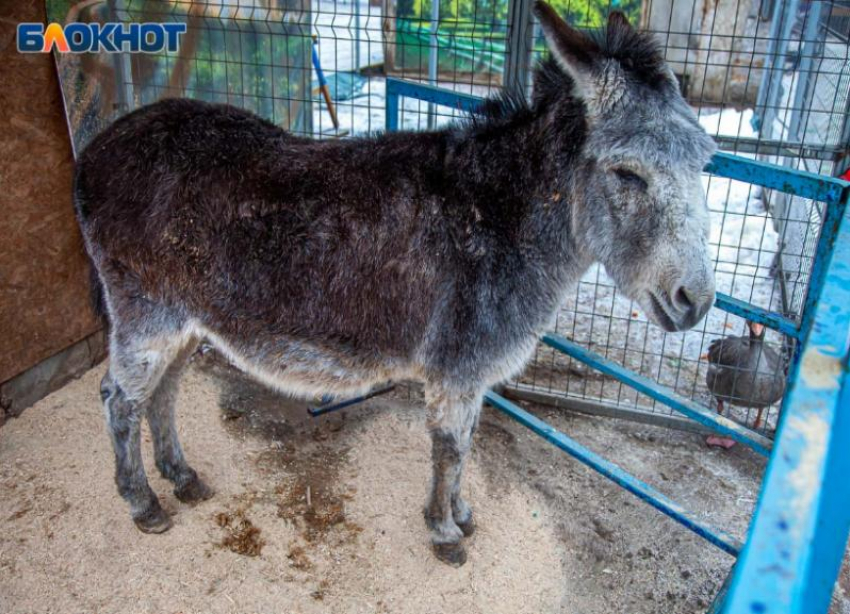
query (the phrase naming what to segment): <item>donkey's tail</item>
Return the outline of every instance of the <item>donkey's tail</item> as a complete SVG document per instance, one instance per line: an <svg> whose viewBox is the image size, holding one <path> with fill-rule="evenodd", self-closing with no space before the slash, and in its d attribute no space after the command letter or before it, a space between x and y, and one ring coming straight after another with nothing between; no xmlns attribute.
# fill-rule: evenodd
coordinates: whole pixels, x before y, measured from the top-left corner
<svg viewBox="0 0 850 614"><path fill-rule="evenodd" d="M81 228L85 223L89 213L88 200L85 191L85 173L82 162L77 161L74 168L73 185L72 193L75 210Z"/></svg>
<svg viewBox="0 0 850 614"><path fill-rule="evenodd" d="M93 311L97 319L108 325L108 320L103 285L100 279L94 264L90 261L89 265L90 287L90 300Z"/></svg>
<svg viewBox="0 0 850 614"><path fill-rule="evenodd" d="M103 285L91 256L87 253L89 264L89 276L90 302L95 316L106 325L108 325L107 311ZM82 165L77 163L75 167L73 191L73 201L81 231L85 232L85 227L89 212L88 201L84 187L84 173Z"/></svg>

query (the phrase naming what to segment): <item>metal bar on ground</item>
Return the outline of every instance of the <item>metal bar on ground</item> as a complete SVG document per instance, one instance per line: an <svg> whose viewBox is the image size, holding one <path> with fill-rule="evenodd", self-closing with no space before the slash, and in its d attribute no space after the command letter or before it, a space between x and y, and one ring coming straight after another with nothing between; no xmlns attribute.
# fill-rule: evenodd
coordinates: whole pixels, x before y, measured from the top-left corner
<svg viewBox="0 0 850 614"><path fill-rule="evenodd" d="M640 375L565 338L552 334L544 334L541 340L547 345L617 379L644 394L659 401L718 433L722 433L764 455L769 455L773 444L770 439L684 397L672 390L644 376Z"/></svg>
<svg viewBox="0 0 850 614"><path fill-rule="evenodd" d="M797 377L792 380L783 405L783 414L773 455L767 469L751 526L748 542L737 564L724 614L813 614L827 611L845 550L850 522L850 491L847 487L847 477L850 473L850 382L850 251L850 210L846 210L834 243L834 251L826 264L825 281L802 353Z"/></svg>
<svg viewBox="0 0 850 614"><path fill-rule="evenodd" d="M375 389L364 395L356 397L335 403L323 405L316 407L308 407L308 413L313 417L315 417L340 410L353 405L358 404L375 397L386 394L395 389L395 384L390 384L385 386Z"/></svg>
<svg viewBox="0 0 850 614"><path fill-rule="evenodd" d="M561 408L578 413L609 418L625 419L629 421L704 435L713 434L714 431L690 419L673 412L669 414L636 407L630 407L597 400L590 401L559 392L542 391L530 385L519 383L511 383L496 391L511 400L524 401Z"/></svg>
<svg viewBox="0 0 850 614"><path fill-rule="evenodd" d="M736 556L742 547L742 543L731 535L702 523L689 512L657 490L627 473L615 464L606 460L567 436L540 419L492 391L488 391L485 395L485 401L584 464L638 497L642 500L729 554Z"/></svg>

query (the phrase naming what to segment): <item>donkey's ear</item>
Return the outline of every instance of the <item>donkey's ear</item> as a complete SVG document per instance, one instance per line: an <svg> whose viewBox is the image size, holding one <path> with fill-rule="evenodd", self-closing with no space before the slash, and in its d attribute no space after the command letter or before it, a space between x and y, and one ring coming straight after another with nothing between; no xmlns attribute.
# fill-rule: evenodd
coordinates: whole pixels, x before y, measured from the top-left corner
<svg viewBox="0 0 850 614"><path fill-rule="evenodd" d="M550 51L559 64L573 79L577 86L577 94L583 98L590 94L589 90L592 86L593 68L602 55L601 51L596 42L578 30L568 25L549 4L541 0L536 0L534 7L534 12L539 21Z"/></svg>
<svg viewBox="0 0 850 614"><path fill-rule="evenodd" d="M632 26L623 12L619 11L612 11L608 17L608 31L623 32L628 32L633 30Z"/></svg>

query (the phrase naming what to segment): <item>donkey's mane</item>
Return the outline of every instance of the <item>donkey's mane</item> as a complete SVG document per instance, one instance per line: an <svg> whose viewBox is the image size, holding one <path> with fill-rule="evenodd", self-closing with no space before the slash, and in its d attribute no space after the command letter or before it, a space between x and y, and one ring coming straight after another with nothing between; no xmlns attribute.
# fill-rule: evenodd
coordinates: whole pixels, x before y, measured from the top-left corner
<svg viewBox="0 0 850 614"><path fill-rule="evenodd" d="M489 98L485 99L470 118L469 123L474 128L485 128L501 126L509 122L513 123L525 117L531 119L532 109L525 97L518 92L505 90Z"/></svg>
<svg viewBox="0 0 850 614"><path fill-rule="evenodd" d="M545 105L559 97L563 97L571 91L572 83L571 77L561 69L553 58L549 57L539 63L534 72L534 97L531 103L525 95L513 90L504 90L484 100L473 115L459 124L460 131L481 134L509 126L517 126L533 121ZM580 114L580 103L576 100L576 115Z"/></svg>
<svg viewBox="0 0 850 614"><path fill-rule="evenodd" d="M606 57L618 61L625 70L640 81L656 88L660 83L669 83L665 66L664 56L658 43L650 33L640 31L631 27L620 12L619 17L610 20L607 27L588 31L587 35L598 48L601 54Z"/></svg>

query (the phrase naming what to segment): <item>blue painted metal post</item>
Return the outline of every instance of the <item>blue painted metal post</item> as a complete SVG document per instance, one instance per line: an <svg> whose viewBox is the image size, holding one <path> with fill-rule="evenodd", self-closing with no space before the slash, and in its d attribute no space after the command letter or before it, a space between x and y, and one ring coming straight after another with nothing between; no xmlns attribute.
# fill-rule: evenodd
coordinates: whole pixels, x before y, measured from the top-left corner
<svg viewBox="0 0 850 614"><path fill-rule="evenodd" d="M843 182L845 186L841 201L835 204L827 203L824 208L824 215L809 278L809 282L803 309L801 327L802 331L808 331L811 327L816 308L824 289L827 273L827 267L834 252L839 230L846 213L847 204L850 199L850 183Z"/></svg>
<svg viewBox="0 0 850 614"><path fill-rule="evenodd" d="M386 79L386 104L385 127L388 132L398 131L399 126L399 95L391 86L392 79Z"/></svg>
<svg viewBox="0 0 850 614"><path fill-rule="evenodd" d="M834 243L834 253L825 263L824 284L811 321L796 378L791 381L784 405L784 415L752 524L749 539L737 565L725 610L725 614L820 614L827 611L850 528L850 490L847 486L847 477L850 473L850 378L848 372L850 355L850 210L846 210Z"/></svg>

